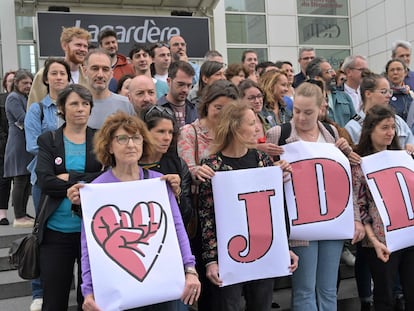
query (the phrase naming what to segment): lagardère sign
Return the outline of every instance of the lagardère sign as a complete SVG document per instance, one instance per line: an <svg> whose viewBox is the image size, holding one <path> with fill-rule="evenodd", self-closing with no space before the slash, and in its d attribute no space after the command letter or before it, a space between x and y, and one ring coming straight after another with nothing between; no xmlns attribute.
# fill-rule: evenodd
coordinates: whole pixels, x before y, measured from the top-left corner
<svg viewBox="0 0 414 311"><path fill-rule="evenodd" d="M135 43L153 43L163 41L168 41L171 36L180 35L184 37L188 45L187 52L189 57L198 58L202 58L210 46L209 35L209 22L208 18L191 17L137 16L115 15L88 14L76 13L43 12L37 12L38 26L38 45L40 57L57 56L63 56L63 52L60 45L60 35L63 27L70 27L74 26L81 27L89 31L92 37L91 41L97 43L98 35L101 30L105 28L113 28L116 32L118 36L118 44L120 53L127 55Z"/></svg>

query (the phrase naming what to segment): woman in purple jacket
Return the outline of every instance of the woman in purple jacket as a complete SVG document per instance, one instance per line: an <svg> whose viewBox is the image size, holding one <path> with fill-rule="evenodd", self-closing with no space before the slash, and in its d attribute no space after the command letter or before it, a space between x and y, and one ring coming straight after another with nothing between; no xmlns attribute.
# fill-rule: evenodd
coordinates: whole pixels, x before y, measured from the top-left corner
<svg viewBox="0 0 414 311"><path fill-rule="evenodd" d="M149 133L144 122L136 117L120 112L108 117L101 129L97 133L95 139L95 153L98 160L105 166L110 168L96 179L92 183L106 183L130 181L144 179L145 171L137 164L143 154L151 154L154 149ZM175 196L180 193L180 181L177 175L170 175L163 177L169 182L168 193L185 271L185 288L181 298L184 303L191 304L198 299L201 286L195 268L195 260L190 248L188 239ZM85 231L82 231L82 292L85 298L83 310L97 311L101 310L94 301L93 288ZM176 310L177 304L173 301L135 309L133 310ZM80 204L79 191L80 183L70 188L67 193L70 200L75 204ZM148 170L148 178L157 178L163 175L154 171Z"/></svg>

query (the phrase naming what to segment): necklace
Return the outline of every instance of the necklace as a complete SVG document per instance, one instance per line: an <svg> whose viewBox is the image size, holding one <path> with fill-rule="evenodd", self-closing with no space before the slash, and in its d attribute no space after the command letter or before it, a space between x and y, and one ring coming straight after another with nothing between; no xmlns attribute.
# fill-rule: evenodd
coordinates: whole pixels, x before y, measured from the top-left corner
<svg viewBox="0 0 414 311"><path fill-rule="evenodd" d="M317 133L315 134L309 133L311 132L302 131L298 130L300 131L297 131L299 135L299 136L304 135L306 135L312 139L316 139L319 135L319 131L317 128Z"/></svg>

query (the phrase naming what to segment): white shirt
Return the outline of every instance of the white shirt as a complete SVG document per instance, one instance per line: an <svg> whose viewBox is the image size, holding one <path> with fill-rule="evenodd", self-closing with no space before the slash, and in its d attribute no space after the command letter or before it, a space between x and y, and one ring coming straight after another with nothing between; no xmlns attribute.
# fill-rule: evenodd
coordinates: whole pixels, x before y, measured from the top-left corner
<svg viewBox="0 0 414 311"><path fill-rule="evenodd" d="M358 88L356 90L350 87L345 83L344 84L344 90L351 98L352 99L355 110L358 113L361 109L361 103L362 101L360 92L360 88L358 85Z"/></svg>

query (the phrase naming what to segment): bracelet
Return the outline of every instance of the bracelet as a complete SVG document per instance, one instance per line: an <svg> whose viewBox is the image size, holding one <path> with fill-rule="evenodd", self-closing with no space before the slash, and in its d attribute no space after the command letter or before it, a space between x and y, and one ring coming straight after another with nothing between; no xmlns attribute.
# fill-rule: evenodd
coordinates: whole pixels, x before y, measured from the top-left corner
<svg viewBox="0 0 414 311"><path fill-rule="evenodd" d="M192 274L196 276L198 278L199 276L195 268L191 267L188 267L184 269L186 275L187 274Z"/></svg>
<svg viewBox="0 0 414 311"><path fill-rule="evenodd" d="M217 264L217 261L210 261L212 262L207 262L209 263L205 264L205 267L207 267L213 264Z"/></svg>

